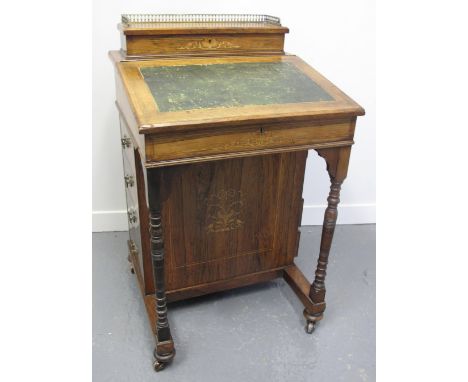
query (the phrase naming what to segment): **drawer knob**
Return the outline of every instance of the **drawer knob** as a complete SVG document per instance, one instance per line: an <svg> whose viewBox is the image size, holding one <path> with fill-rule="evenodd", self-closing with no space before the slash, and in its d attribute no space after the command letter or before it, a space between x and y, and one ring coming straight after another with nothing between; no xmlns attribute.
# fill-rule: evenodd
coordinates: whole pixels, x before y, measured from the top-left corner
<svg viewBox="0 0 468 382"><path fill-rule="evenodd" d="M125 184L127 188L129 187L133 187L135 183L134 178L132 175L125 175L124 180L125 178Z"/></svg>
<svg viewBox="0 0 468 382"><path fill-rule="evenodd" d="M130 224L133 224L137 222L137 215L135 210L134 209L130 209L128 212L128 219Z"/></svg>
<svg viewBox="0 0 468 382"><path fill-rule="evenodd" d="M125 135L122 139L121 137L121 141L122 147L123 149L128 148L131 146L131 139Z"/></svg>

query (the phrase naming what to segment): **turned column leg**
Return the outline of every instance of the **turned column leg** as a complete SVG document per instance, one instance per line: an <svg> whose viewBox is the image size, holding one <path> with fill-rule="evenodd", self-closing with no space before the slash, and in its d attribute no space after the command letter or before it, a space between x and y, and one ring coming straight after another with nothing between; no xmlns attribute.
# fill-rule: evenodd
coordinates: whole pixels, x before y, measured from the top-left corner
<svg viewBox="0 0 468 382"><path fill-rule="evenodd" d="M159 184L157 174L154 170L148 170L148 188L150 208L150 229L151 253L154 277L156 302L156 326L155 330L156 336L156 347L154 351L155 362L154 367L156 371L160 371L172 361L175 355L175 349L170 330L167 314L167 305L165 291L164 266L164 252L163 233L161 215L161 208L157 186Z"/></svg>
<svg viewBox="0 0 468 382"><path fill-rule="evenodd" d="M340 192L342 183L346 176L349 161L350 147L318 150L319 155L323 157L327 163L327 170L330 176L331 184L328 199L328 205L325 212L321 239L319 257L315 273L315 278L310 288L309 296L313 303L323 305L323 310L318 313L314 313L308 312L305 308L304 313L307 322L306 327L306 331L310 334L314 330L316 323L322 319L325 308L325 295L326 291L325 284L325 280L330 250L338 215L338 211L337 207L340 201Z"/></svg>

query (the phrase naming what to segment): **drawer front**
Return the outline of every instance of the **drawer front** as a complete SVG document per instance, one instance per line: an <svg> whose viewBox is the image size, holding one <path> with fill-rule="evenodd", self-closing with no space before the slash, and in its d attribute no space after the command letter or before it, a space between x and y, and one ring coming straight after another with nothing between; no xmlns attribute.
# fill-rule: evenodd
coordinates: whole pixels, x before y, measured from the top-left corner
<svg viewBox="0 0 468 382"><path fill-rule="evenodd" d="M241 153L251 151L270 149L280 151L302 149L316 145L339 142L345 142L349 144L353 139L354 129L354 121L342 121L340 122L323 122L297 124L293 127L272 127L267 125L249 129L232 129L223 133L217 131L209 133L184 134L180 137L155 135L148 135L146 149L146 161L163 161L226 154Z"/></svg>
<svg viewBox="0 0 468 382"><path fill-rule="evenodd" d="M133 150L139 148L138 142L134 141L139 137L136 138L131 132L129 127L122 116L120 116L120 126L121 144L123 152L129 156L127 157L133 156ZM143 142L143 147L144 145L144 139Z"/></svg>
<svg viewBox="0 0 468 382"><path fill-rule="evenodd" d="M282 53L284 44L284 33L270 33L260 34L246 34L230 35L226 34L206 35L183 35L149 36L127 35L125 44L128 55L159 55L178 54L211 53L237 53L249 51L270 53Z"/></svg>
<svg viewBox="0 0 468 382"><path fill-rule="evenodd" d="M134 201L138 201L137 187L137 183L135 167L135 160L133 150L130 152L124 152L123 155L124 182L126 193L131 196Z"/></svg>
<svg viewBox="0 0 468 382"><path fill-rule="evenodd" d="M143 262L142 253L141 236L140 219L138 207L138 202L134 201L130 193L127 190L126 194L127 202L127 213L129 229L129 235L135 246L134 248L137 252L137 256L139 264L139 268L142 269L142 260Z"/></svg>
<svg viewBox="0 0 468 382"><path fill-rule="evenodd" d="M141 235L139 209L138 203L137 184L135 166L135 157L134 153L135 147L130 135L127 131L123 123L121 123L121 139L123 163L124 175L124 180L123 182L125 187L127 208L127 215L129 230L129 236L134 247L133 248L137 253L140 270L142 266L142 256Z"/></svg>

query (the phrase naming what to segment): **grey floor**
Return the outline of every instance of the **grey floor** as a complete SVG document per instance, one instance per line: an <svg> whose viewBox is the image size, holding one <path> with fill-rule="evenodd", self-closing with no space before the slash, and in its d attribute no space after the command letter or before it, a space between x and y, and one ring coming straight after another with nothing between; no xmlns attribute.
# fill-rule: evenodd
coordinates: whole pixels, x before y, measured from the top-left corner
<svg viewBox="0 0 468 382"><path fill-rule="evenodd" d="M154 345L141 296L134 276L129 271L125 232L93 233L93 382L114 381L226 382L246 382L281 381L294 382L375 381L375 225L342 225L336 229L327 279L327 309L324 318L310 336L304 330L303 307L287 284L279 279L271 282L176 303L169 305L169 318L177 352L174 362L159 374L152 370L152 353ZM320 227L302 227L299 255L296 262L311 281L315 266L320 238Z"/></svg>

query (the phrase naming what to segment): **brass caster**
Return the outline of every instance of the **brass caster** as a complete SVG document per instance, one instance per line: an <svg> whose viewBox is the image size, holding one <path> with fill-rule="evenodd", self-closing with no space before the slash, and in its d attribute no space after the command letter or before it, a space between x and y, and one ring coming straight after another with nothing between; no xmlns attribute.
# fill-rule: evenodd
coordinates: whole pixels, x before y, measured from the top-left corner
<svg viewBox="0 0 468 382"><path fill-rule="evenodd" d="M311 334L315 329L315 322L311 321L307 321L305 328L306 333Z"/></svg>
<svg viewBox="0 0 468 382"><path fill-rule="evenodd" d="M306 320L306 324L305 329L306 333L311 334L315 329L317 322L321 320L323 318L323 314L322 313L316 314L311 314L305 309L304 308L303 314Z"/></svg>
<svg viewBox="0 0 468 382"><path fill-rule="evenodd" d="M167 365L167 363L161 362L160 362L157 360L155 360L153 364L153 367L156 372L158 372L164 369Z"/></svg>
<svg viewBox="0 0 468 382"><path fill-rule="evenodd" d="M154 352L155 360L153 364L153 367L156 372L158 372L162 370L168 365L171 363L175 355L175 349L170 353L162 355L156 354L156 348Z"/></svg>

